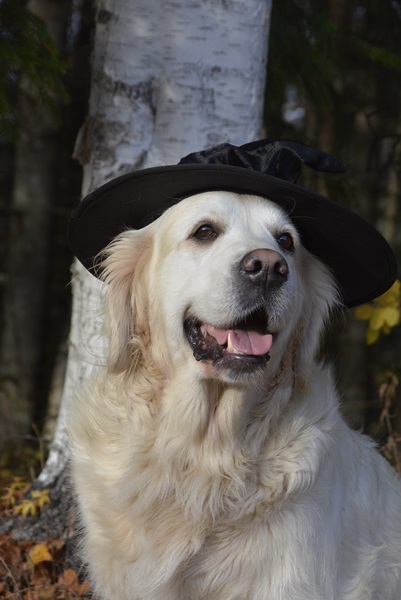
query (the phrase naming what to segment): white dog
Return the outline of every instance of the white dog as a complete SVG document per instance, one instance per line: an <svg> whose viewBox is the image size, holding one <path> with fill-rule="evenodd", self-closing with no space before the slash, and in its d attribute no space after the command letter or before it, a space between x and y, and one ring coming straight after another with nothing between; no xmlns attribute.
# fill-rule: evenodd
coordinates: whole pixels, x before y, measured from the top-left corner
<svg viewBox="0 0 401 600"><path fill-rule="evenodd" d="M343 420L329 368L319 366L315 359L323 326L339 299L330 270L302 246L296 227L277 204L258 197L225 192L207 192L182 200L146 227L121 233L106 250L103 276L108 285L105 318L110 342L107 368L89 384L72 406L70 426L73 474L84 530L84 553L99 598L117 600L401 600L401 483L368 438L351 430Z"/></svg>

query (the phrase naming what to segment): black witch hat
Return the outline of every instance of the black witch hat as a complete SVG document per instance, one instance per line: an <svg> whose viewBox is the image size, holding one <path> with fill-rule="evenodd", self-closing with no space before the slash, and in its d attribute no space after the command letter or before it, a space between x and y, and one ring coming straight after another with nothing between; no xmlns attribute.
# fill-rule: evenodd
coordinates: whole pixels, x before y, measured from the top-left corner
<svg viewBox="0 0 401 600"><path fill-rule="evenodd" d="M384 293L396 279L396 264L393 252L385 240L369 223L342 205L296 184L303 163L318 171L339 172L344 170L342 164L331 156L318 150L295 142L283 140L277 141L260 140L238 147L225 143L206 150L188 155L177 165L157 167L132 172L112 180L88 195L72 213L69 224L68 235L71 248L83 265L95 275L99 274L97 263L99 253L121 232L128 228L139 229L158 218L166 209L185 198L202 192L219 190L262 196L278 204L290 217L300 234L303 246L330 268L335 278L345 305L351 307L368 301Z"/></svg>

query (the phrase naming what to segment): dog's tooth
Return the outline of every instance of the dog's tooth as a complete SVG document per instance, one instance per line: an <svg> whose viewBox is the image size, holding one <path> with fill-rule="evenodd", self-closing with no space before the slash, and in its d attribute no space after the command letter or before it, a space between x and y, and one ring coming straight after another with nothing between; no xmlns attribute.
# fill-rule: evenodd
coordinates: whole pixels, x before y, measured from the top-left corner
<svg viewBox="0 0 401 600"><path fill-rule="evenodd" d="M227 340L227 352L237 354L241 352L233 345L232 338L233 332L229 331L228 333Z"/></svg>

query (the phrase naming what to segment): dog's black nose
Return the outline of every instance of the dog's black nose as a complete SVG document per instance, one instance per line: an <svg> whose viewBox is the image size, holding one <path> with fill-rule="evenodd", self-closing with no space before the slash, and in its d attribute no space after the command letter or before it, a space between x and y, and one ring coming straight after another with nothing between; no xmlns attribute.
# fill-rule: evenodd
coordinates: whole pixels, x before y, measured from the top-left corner
<svg viewBox="0 0 401 600"><path fill-rule="evenodd" d="M272 284L279 285L287 280L289 270L288 265L284 258L276 251L267 249L257 249L250 252L244 256L240 263L240 272L252 281L263 283L266 285Z"/></svg>

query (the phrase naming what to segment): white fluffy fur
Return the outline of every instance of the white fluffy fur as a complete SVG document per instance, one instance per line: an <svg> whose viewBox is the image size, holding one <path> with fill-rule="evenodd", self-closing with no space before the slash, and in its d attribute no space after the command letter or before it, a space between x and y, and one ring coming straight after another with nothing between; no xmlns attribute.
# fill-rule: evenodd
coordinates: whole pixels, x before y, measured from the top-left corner
<svg viewBox="0 0 401 600"><path fill-rule="evenodd" d="M330 371L314 360L323 326L336 302L336 290L328 270L302 247L293 224L276 205L260 198L210 192L183 200L146 228L121 234L107 251L104 276L109 288L105 317L110 342L107 367L90 382L73 404L70 426L73 476L84 528L84 553L99 598L114 600L401 600L401 485L395 474L366 437L349 429L340 414ZM289 277L269 319L278 333L271 351L271 359L260 374L236 380L233 373L214 370L208 362L195 360L182 326L186 311L215 326L234 319L239 311L234 272L242 257L256 247L284 253L275 240L281 231L293 233L296 251L285 256L289 267ZM219 225L219 236L207 244L190 238L197 225L207 222Z"/></svg>

